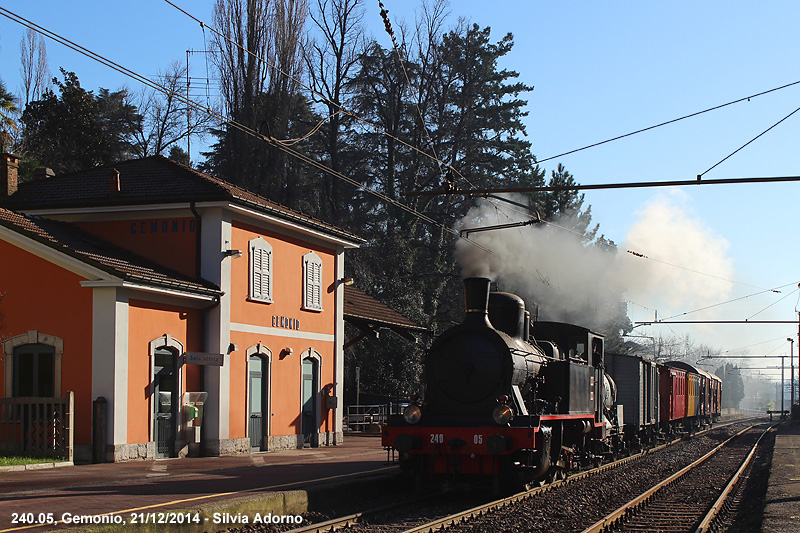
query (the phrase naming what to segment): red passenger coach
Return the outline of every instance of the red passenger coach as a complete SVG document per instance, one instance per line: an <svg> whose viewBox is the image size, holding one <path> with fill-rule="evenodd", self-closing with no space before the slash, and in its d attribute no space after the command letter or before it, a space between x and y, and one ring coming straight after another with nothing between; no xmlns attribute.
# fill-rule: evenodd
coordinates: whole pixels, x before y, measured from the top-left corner
<svg viewBox="0 0 800 533"><path fill-rule="evenodd" d="M660 392L661 406L660 419L662 426L669 427L686 416L687 374L685 371L666 366L660 367Z"/></svg>
<svg viewBox="0 0 800 533"><path fill-rule="evenodd" d="M722 380L717 376L682 361L672 361L660 366L660 380L661 430L667 433L675 433L681 431L686 431L690 432L708 425L717 420L721 414L721 400Z"/></svg>

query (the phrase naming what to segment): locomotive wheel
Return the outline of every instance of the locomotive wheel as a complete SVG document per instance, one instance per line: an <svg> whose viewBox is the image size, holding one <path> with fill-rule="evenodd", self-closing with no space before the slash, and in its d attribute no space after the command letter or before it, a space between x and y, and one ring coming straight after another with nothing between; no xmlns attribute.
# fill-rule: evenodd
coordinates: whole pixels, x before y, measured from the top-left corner
<svg viewBox="0 0 800 533"><path fill-rule="evenodd" d="M564 470L560 468L554 468L552 472L547 476L547 483L551 483L555 481L559 481L565 479L566 477Z"/></svg>

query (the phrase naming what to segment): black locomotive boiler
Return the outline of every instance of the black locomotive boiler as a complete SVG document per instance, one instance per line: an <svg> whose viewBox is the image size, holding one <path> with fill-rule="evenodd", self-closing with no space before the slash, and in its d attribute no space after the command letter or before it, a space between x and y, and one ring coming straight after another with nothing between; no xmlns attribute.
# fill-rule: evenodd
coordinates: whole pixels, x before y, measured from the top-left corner
<svg viewBox="0 0 800 533"><path fill-rule="evenodd" d="M529 331L530 317L521 298L512 294L489 291L490 279L469 277L465 281L466 315L463 323L448 330L435 339L425 358L424 397L415 399L400 415L394 415L383 429L382 444L398 453L401 470L421 478L431 477L492 476L496 479L525 483L580 466L597 463L614 449L613 441L621 434L615 406L615 384L603 371L604 341L602 336L575 325L540 321Z"/></svg>

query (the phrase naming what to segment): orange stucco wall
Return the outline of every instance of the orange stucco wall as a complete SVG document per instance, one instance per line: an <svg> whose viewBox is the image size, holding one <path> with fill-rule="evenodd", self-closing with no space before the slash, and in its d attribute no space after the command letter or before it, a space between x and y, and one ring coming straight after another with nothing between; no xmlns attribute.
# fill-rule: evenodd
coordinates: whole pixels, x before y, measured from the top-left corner
<svg viewBox="0 0 800 533"><path fill-rule="evenodd" d="M75 444L91 444L92 326L92 290L81 287L79 283L85 279L61 267L0 240L0 293L6 293L0 305L0 311L4 316L5 327L0 332L0 338L9 338L34 330L63 339L62 372L61 387L62 395L68 391L75 392ZM0 393L5 397L4 380L0 380ZM0 360L1 377L5 372L4 362Z"/></svg>
<svg viewBox="0 0 800 533"><path fill-rule="evenodd" d="M245 436L245 426L248 416L248 400L246 396L249 384L246 369L246 349L259 343L269 348L272 354L269 397L271 398L270 413L270 435L295 435L301 433L301 423L300 419L301 407L302 357L310 348L318 353L323 361L320 370L320 391L334 382L334 342L310 341L288 337L266 336L249 333L232 333L232 341L241 349L231 357L231 401L229 426L232 438L240 438ZM319 432L332 431L333 412L325 409L320 397L322 422ZM281 351L287 347L292 347L293 355L281 355Z"/></svg>
<svg viewBox="0 0 800 533"><path fill-rule="evenodd" d="M188 276L195 276L197 222L192 216L187 218L156 218L141 220L106 221L98 222L77 222L75 225L97 236L126 248L142 256Z"/></svg>
<svg viewBox="0 0 800 533"><path fill-rule="evenodd" d="M242 258L231 258L230 322L271 329L270 333L256 334L231 331L231 342L240 347L227 359L230 365L229 438L247 437L248 401L247 348L261 342L273 353L270 369L270 434L276 436L301 434L302 355L310 349L321 355L319 382L320 390L335 380L335 344L332 339L336 326L335 274L336 259L334 250L234 221L232 228L232 248L243 250ZM80 287L82 277L0 240L0 293L7 293L0 307L5 317L5 327L0 332L0 339L34 330L64 339L61 391L75 391L75 444L91 444L92 378L92 289ZM128 343L127 444L151 441L151 363L148 343L167 334L183 344L185 351L204 351L204 316L201 310L131 299L129 303ZM197 229L194 218L88 222L76 224L96 235L190 276L194 276ZM273 303L249 301L249 270L248 241L261 236L273 247ZM312 251L321 258L323 265L323 312L303 311L303 256ZM203 390L203 366L182 365L182 392ZM320 394L321 432L333 430L333 412L326 410ZM298 333L324 336L323 340L299 338ZM281 324L287 319L298 325L294 330ZM291 348L293 355L281 356L284 348ZM0 394L4 394L4 381L0 378Z"/></svg>
<svg viewBox="0 0 800 533"><path fill-rule="evenodd" d="M270 435L291 435L301 433L301 355L311 348L322 356L320 372L320 389L334 381L335 363L335 347L333 341L301 339L294 336L294 330L281 326L281 317L298 321L297 331L333 336L335 332L335 256L333 250L233 221L232 226L232 248L242 250L243 256L231 262L231 322L284 330L286 334L266 335L231 331L231 341L240 348L231 358L231 390L229 428L231 438L245 437L248 414L246 348L261 343L273 353L269 396L271 400ZM249 269L248 242L262 236L273 248L273 304L249 300ZM323 312L303 310L303 256L313 250L321 259L323 264ZM332 429L332 415L320 405L323 421L319 431L323 432ZM291 347L293 355L281 357L281 351Z"/></svg>
<svg viewBox="0 0 800 533"><path fill-rule="evenodd" d="M296 319L300 321L300 330L308 332L333 334L335 326L335 257L332 250L310 244L302 241L289 239L281 235L264 231L234 222L232 229L232 247L243 251L242 257L231 261L231 321L268 327L273 327L272 316ZM249 292L249 269L248 242L261 236L273 247L273 303L266 303L248 300ZM302 261L303 256L311 251L316 252L323 261L323 312L307 311L302 309L303 270Z"/></svg>
<svg viewBox="0 0 800 533"><path fill-rule="evenodd" d="M129 305L128 390L128 406L127 437L128 443L141 443L150 441L151 406L151 370L149 354L150 342L166 334L183 344L185 351L203 351L202 311L131 299ZM181 370L182 392L202 390L200 367L196 365L182 365Z"/></svg>

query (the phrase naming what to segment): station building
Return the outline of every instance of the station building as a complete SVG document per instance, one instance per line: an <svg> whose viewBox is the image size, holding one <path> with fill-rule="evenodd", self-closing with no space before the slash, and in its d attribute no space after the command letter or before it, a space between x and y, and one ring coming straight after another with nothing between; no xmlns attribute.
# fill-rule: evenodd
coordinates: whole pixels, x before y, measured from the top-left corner
<svg viewBox="0 0 800 533"><path fill-rule="evenodd" d="M278 449L338 444L343 438L344 252L364 242L353 234L277 204L244 189L159 156L17 184L17 157L4 153L0 158L0 343L0 398L59 396L73 390L75 460L88 459L92 453L93 409L101 397L105 402L105 460L116 461L182 456L186 454L226 455Z"/></svg>

